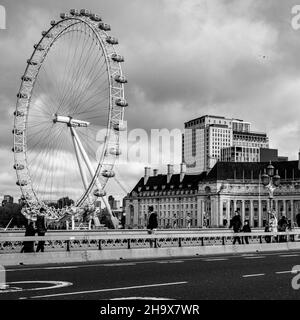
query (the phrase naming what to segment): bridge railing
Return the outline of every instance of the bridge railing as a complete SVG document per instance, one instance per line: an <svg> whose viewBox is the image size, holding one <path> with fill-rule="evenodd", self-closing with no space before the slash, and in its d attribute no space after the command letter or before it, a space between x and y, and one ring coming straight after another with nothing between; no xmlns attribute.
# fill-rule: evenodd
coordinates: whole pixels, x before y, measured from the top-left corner
<svg viewBox="0 0 300 320"><path fill-rule="evenodd" d="M249 244L265 244L277 242L299 242L300 247L300 230L296 230L288 232L267 232L257 231L249 233L217 232L196 232L192 230L188 232L178 232L174 230L166 232L160 231L153 234L124 233L114 234L105 233L101 234L99 233L82 235L64 234L58 235L48 234L43 237L38 236L32 237L16 236L0 237L0 258L2 253L20 253L25 242L33 242L35 246L41 241L45 241L45 252L96 250L131 249L154 248L181 247L210 246L225 246L232 245L235 237L239 237L240 242L246 244L246 239Z"/></svg>

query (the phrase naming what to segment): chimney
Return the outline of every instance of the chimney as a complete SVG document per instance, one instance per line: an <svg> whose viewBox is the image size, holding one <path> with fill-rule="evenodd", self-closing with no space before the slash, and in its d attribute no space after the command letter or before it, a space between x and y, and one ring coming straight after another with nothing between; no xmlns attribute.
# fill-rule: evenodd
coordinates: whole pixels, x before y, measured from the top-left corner
<svg viewBox="0 0 300 320"><path fill-rule="evenodd" d="M153 176L157 176L158 174L158 169L153 169Z"/></svg>
<svg viewBox="0 0 300 320"><path fill-rule="evenodd" d="M167 183L169 183L173 174L174 169L172 168L174 168L173 165L169 164L167 166L168 169L167 174Z"/></svg>
<svg viewBox="0 0 300 320"><path fill-rule="evenodd" d="M149 177L150 176L150 172L151 168L149 167L145 167L144 181L144 185L146 185Z"/></svg>
<svg viewBox="0 0 300 320"><path fill-rule="evenodd" d="M180 166L180 182L182 182L186 173L186 165L185 163L181 163Z"/></svg>

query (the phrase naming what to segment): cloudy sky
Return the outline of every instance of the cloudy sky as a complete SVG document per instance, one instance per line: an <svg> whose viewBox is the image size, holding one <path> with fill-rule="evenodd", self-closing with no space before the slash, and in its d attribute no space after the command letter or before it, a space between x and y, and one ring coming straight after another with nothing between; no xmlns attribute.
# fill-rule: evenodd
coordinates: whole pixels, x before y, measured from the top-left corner
<svg viewBox="0 0 300 320"><path fill-rule="evenodd" d="M71 8L87 8L101 15L103 20L111 24L112 28L111 34L119 38L121 52L125 57L124 70L129 80L126 90L126 95L130 105L126 113L129 128L144 128L148 130L152 128L183 128L184 121L206 114L212 114L243 119L251 122L253 131L267 132L270 138L270 147L279 149L279 154L296 160L299 147L300 124L300 58L300 30L293 29L291 25L292 14L291 10L297 0L161 0L87 0L83 1L75 0L2 0L0 4L5 6L7 14L7 30L0 30L0 115L0 196L8 193L18 196L19 192L15 184L15 174L12 168L13 159L11 151L12 141L13 112L21 76L24 71L27 58L32 54L33 46L40 38L41 31L46 30L51 20L59 18L59 12L66 12ZM118 172L121 180L128 189L133 186L142 173L144 163L132 163L119 168Z"/></svg>

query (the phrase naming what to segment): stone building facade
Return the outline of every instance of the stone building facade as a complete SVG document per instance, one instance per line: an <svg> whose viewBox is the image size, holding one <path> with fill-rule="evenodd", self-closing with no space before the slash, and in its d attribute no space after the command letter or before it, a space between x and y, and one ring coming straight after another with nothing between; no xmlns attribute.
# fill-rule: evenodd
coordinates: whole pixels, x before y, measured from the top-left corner
<svg viewBox="0 0 300 320"><path fill-rule="evenodd" d="M144 228L147 224L149 206L153 206L158 215L160 228L172 227L176 223L177 227L186 227L186 215L190 215L192 228L200 228L205 226L214 227L226 227L237 209L243 220L249 220L251 227L263 227L267 219L270 208L270 202L268 192L261 182L260 178L269 163L240 163L218 162L209 173L204 172L200 174L186 174L183 163L179 173L174 174L172 165L168 165L168 174L158 174L157 170L150 176L150 168L145 168L145 174L129 194L124 199L127 226L134 228ZM292 223L296 222L296 215L300 213L300 178L299 161L272 162L281 177L281 183L275 192L272 206L276 211L279 218L284 214Z"/></svg>

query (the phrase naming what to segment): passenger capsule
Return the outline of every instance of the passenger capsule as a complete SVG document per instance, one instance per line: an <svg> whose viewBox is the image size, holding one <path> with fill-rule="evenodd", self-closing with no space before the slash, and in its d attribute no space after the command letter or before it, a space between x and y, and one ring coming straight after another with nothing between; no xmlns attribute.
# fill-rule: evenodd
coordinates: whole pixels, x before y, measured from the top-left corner
<svg viewBox="0 0 300 320"><path fill-rule="evenodd" d="M56 25L56 21L54 20L53 19L50 23L51 26L55 26Z"/></svg>
<svg viewBox="0 0 300 320"><path fill-rule="evenodd" d="M113 170L105 170L102 172L102 176L106 178L112 178L116 175L115 174Z"/></svg>
<svg viewBox="0 0 300 320"><path fill-rule="evenodd" d="M71 9L70 12L71 15L75 16L79 16L80 15L80 11L77 9Z"/></svg>
<svg viewBox="0 0 300 320"><path fill-rule="evenodd" d="M128 105L127 101L125 100L127 99L123 99L119 98L121 99L117 99L115 102L116 105L120 107L127 107Z"/></svg>
<svg viewBox="0 0 300 320"><path fill-rule="evenodd" d="M40 44L35 44L34 47L36 50L41 51L45 50L45 48Z"/></svg>
<svg viewBox="0 0 300 320"><path fill-rule="evenodd" d="M100 29L104 31L110 31L111 30L111 26L109 24L101 22L101 24L100 22L98 26L99 28Z"/></svg>
<svg viewBox="0 0 300 320"><path fill-rule="evenodd" d="M127 80L125 76L121 75L116 75L114 78L116 82L124 84L125 83L127 83Z"/></svg>
<svg viewBox="0 0 300 320"><path fill-rule="evenodd" d="M19 136L23 134L23 130L18 129L14 129L13 128L12 133Z"/></svg>
<svg viewBox="0 0 300 320"><path fill-rule="evenodd" d="M110 36L109 35L106 39L106 42L112 45L117 45L118 43L118 39L114 37Z"/></svg>
<svg viewBox="0 0 300 320"><path fill-rule="evenodd" d="M12 148L12 151L15 153L19 153L23 152L23 146L16 146Z"/></svg>
<svg viewBox="0 0 300 320"><path fill-rule="evenodd" d="M94 194L94 196L98 197L102 197L106 196L106 191L102 189L103 190L96 189L93 194Z"/></svg>
<svg viewBox="0 0 300 320"><path fill-rule="evenodd" d="M109 153L112 155L118 156L121 155L121 151L120 148L116 147L112 147L109 149Z"/></svg>
<svg viewBox="0 0 300 320"><path fill-rule="evenodd" d="M99 22L102 20L100 16L98 14L94 14L94 13L90 15L90 18L92 21Z"/></svg>
<svg viewBox="0 0 300 320"><path fill-rule="evenodd" d="M24 112L20 111L16 110L18 111L14 111L14 116L21 117L25 116L24 115Z"/></svg>
<svg viewBox="0 0 300 320"><path fill-rule="evenodd" d="M38 62L30 59L28 59L27 62L27 64L35 66L39 63Z"/></svg>
<svg viewBox="0 0 300 320"><path fill-rule="evenodd" d="M124 62L124 57L121 55L115 53L111 55L112 60L116 62Z"/></svg>
<svg viewBox="0 0 300 320"><path fill-rule="evenodd" d="M53 35L47 31L43 31L42 34L43 37L48 38L53 38Z"/></svg>
<svg viewBox="0 0 300 320"><path fill-rule="evenodd" d="M80 11L80 15L85 16L90 16L91 14L91 12L89 10L85 9L81 9Z"/></svg>
<svg viewBox="0 0 300 320"><path fill-rule="evenodd" d="M60 16L61 19L65 19L69 18L69 17L68 13L61 13Z"/></svg>
<svg viewBox="0 0 300 320"><path fill-rule="evenodd" d="M113 125L113 129L116 131L125 131L127 130L127 126L123 123L117 123Z"/></svg>
<svg viewBox="0 0 300 320"><path fill-rule="evenodd" d="M13 166L15 170L24 170L25 166L21 164L16 164Z"/></svg>
<svg viewBox="0 0 300 320"><path fill-rule="evenodd" d="M25 93L21 93L20 91L17 95L18 98L27 99L28 99L28 95Z"/></svg>
<svg viewBox="0 0 300 320"><path fill-rule="evenodd" d="M27 82L32 82L32 78L28 76L23 75L21 78L22 81Z"/></svg>
<svg viewBox="0 0 300 320"><path fill-rule="evenodd" d="M20 180L15 183L19 186L26 186L28 184L26 180Z"/></svg>

